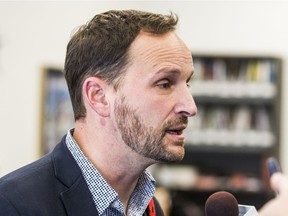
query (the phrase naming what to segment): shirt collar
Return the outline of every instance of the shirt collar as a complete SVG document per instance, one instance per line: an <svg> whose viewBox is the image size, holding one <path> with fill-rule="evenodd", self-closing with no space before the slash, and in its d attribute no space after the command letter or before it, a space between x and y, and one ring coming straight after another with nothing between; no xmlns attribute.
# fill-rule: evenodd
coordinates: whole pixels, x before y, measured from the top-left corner
<svg viewBox="0 0 288 216"><path fill-rule="evenodd" d="M84 154L72 136L74 129L68 131L66 138L66 144L72 155L80 168L86 182L91 193L99 215L105 212L105 210L111 206L116 200L120 202L117 192L113 189L103 177L92 163ZM128 213L130 216L129 211L133 212L138 211L142 212L141 215L143 214L150 200L153 196L155 191L155 181L151 174L146 170L140 175L138 182L129 202ZM123 205L119 205L119 211L123 210Z"/></svg>

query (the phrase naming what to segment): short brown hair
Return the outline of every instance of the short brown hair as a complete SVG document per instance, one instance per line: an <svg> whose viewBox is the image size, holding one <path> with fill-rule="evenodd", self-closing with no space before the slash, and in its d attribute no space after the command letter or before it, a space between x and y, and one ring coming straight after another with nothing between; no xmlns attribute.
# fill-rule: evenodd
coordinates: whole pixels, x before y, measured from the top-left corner
<svg viewBox="0 0 288 216"><path fill-rule="evenodd" d="M86 110L83 103L82 92L82 86L86 78L93 76L99 77L111 84L117 89L117 87L128 63L128 50L130 45L141 31L148 32L154 34L164 34L175 29L178 19L177 15L172 13L168 15L163 15L134 10L112 10L104 13L98 14L89 22L85 25L81 26L77 32L72 37L67 46L64 72L70 95L74 112L74 118L77 120L86 116Z"/></svg>

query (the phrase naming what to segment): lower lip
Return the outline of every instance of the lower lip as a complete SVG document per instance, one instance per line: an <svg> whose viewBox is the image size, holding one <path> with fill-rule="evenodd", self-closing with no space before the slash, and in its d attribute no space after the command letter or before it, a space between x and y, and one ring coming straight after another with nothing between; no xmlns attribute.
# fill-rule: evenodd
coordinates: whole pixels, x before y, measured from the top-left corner
<svg viewBox="0 0 288 216"><path fill-rule="evenodd" d="M184 141L184 135L182 134L178 134L166 133L166 137L167 136L171 139L179 142L180 141Z"/></svg>

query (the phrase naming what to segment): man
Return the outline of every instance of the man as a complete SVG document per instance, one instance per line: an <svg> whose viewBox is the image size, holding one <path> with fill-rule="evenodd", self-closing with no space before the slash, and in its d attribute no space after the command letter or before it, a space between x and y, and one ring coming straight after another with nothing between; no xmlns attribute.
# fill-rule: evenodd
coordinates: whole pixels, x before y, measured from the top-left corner
<svg viewBox="0 0 288 216"><path fill-rule="evenodd" d="M67 47L65 66L65 75L73 107L75 120L75 128L69 131L53 151L41 159L4 177L0 181L0 215L10 216L19 215L31 216L94 215L163 215L160 207L153 195L155 189L154 180L146 170L149 165L160 162L180 161L184 155L184 143L183 130L187 127L188 118L196 114L197 109L188 87L189 81L193 73L193 65L190 51L174 31L178 20L176 16L172 14L167 16L132 10L125 11L110 11L95 16L88 24L81 27L71 39Z"/></svg>
<svg viewBox="0 0 288 216"><path fill-rule="evenodd" d="M188 87L188 83L193 73L193 65L190 51L175 33L177 18L172 14L166 16L131 10L126 11L110 11L97 15L86 25L79 29L68 44L65 65L65 74L71 98L75 119L75 128L69 131L53 151L37 161L7 175L0 179L0 216L24 215L29 216L88 216L97 215L158 216L163 214L157 201L153 196L155 188L154 180L145 169L153 163L179 161L184 157L184 142L183 131L187 125L188 118L196 114L197 109ZM280 191L281 196L267 204L262 213L268 215L277 208L278 212L275 216L288 215L285 202L288 192L288 181L284 177L275 183L275 189Z"/></svg>

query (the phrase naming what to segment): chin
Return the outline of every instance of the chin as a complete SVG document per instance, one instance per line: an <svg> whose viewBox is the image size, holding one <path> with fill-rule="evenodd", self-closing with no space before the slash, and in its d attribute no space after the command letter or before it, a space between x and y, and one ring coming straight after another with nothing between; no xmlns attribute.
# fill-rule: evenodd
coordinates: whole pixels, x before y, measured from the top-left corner
<svg viewBox="0 0 288 216"><path fill-rule="evenodd" d="M185 150L184 146L173 146L171 150L170 149L170 153L172 156L173 154L175 158L179 158L179 160L182 160L183 159L185 154Z"/></svg>
<svg viewBox="0 0 288 216"><path fill-rule="evenodd" d="M177 147L177 150L174 149L170 151L166 152L165 156L163 157L161 161L164 162L178 162L182 161L183 157L184 159L185 152L184 147Z"/></svg>

